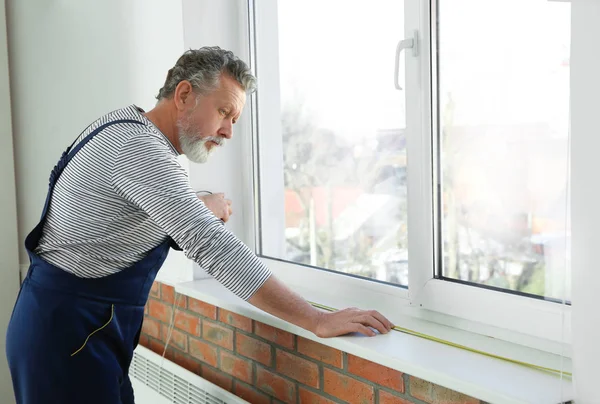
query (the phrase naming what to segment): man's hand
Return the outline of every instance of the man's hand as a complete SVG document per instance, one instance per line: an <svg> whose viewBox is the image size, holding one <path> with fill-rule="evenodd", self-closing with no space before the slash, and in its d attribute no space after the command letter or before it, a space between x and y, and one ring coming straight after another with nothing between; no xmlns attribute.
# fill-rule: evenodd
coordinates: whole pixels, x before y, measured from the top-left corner
<svg viewBox="0 0 600 404"><path fill-rule="evenodd" d="M215 216L220 219L224 222L228 221L233 212L231 207L232 201L225 198L223 193L214 194L197 197L204 202L208 209L212 211Z"/></svg>
<svg viewBox="0 0 600 404"><path fill-rule="evenodd" d="M330 313L315 308L300 296L291 290L272 275L262 287L249 299L249 303L273 315L312 332L319 337L325 338L339 336L355 332L362 333L369 336L377 335L373 330L374 329L385 335L393 328L392 323L379 313L375 311L366 311L352 308Z"/></svg>
<svg viewBox="0 0 600 404"><path fill-rule="evenodd" d="M315 335L322 338L326 338L338 336L356 332L369 336L375 336L376 334L373 329L378 331L382 334L386 334L393 328L393 324L378 312L373 310L369 311L361 310L354 308L350 308L331 313L322 313L314 331Z"/></svg>

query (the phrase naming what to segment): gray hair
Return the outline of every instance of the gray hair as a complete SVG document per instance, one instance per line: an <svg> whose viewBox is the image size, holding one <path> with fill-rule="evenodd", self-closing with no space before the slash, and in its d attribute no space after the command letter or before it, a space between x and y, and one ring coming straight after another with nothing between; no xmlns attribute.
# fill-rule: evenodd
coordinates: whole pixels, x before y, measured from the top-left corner
<svg viewBox="0 0 600 404"><path fill-rule="evenodd" d="M234 55L231 51L224 50L219 47L203 47L199 49L191 49L187 51L179 58L174 67L169 70L164 84L156 97L159 101L173 97L176 88L179 83L184 80L189 81L194 89L201 94L207 94L213 91L218 87L220 77L222 73L226 74L237 81L247 93L253 92L256 88L256 78L251 72L247 64Z"/></svg>

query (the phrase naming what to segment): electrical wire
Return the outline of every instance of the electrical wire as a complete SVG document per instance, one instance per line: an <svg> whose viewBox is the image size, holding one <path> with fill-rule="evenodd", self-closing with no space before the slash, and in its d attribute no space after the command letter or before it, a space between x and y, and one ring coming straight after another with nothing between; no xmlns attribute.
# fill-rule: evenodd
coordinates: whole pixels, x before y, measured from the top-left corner
<svg viewBox="0 0 600 404"><path fill-rule="evenodd" d="M175 291L171 313L171 318L169 326L167 330L167 335L165 341L165 345L162 356L162 360L164 361L167 349L171 339L173 330L175 324L176 312L179 308L180 299L183 295Z"/></svg>
<svg viewBox="0 0 600 404"><path fill-rule="evenodd" d="M170 323L167 329L167 335L165 339L165 342L160 364L159 369L159 380L162 380L162 373L164 366L165 358L166 354L172 335L175 323L176 313L179 307L180 298L184 295L177 292L174 287L174 297L173 302L171 308L171 316Z"/></svg>
<svg viewBox="0 0 600 404"><path fill-rule="evenodd" d="M186 297L182 294L178 293L174 287L174 295L173 302L171 306L171 316L169 325L167 329L167 333L164 346L160 365L159 376L159 380L162 375L162 371L164 367L165 356L169 346L174 328L176 316L178 311L180 307L180 301L181 297ZM204 190L194 192L198 195L202 193L212 195L214 192ZM183 278L181 277L182 273L180 273L179 279ZM183 269L179 271L183 273Z"/></svg>
<svg viewBox="0 0 600 404"><path fill-rule="evenodd" d="M185 296L179 293L174 289L174 297L173 302L171 308L171 316L170 323L167 329L167 334L165 339L165 343L163 351L162 356L159 374L159 378L162 374L162 370L164 366L164 362L165 358L169 345L172 335L174 329L177 312L179 310L180 298ZM195 191L196 195L204 193L205 194L213 195L213 192L206 190L199 191ZM180 274L179 279L183 278L181 273ZM224 224L223 219L220 223ZM182 272L184 270L179 270Z"/></svg>

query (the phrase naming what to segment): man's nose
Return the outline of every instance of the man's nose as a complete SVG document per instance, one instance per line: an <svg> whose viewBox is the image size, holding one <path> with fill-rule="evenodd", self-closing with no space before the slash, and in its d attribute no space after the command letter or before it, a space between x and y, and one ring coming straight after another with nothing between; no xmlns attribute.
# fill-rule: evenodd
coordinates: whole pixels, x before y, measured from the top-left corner
<svg viewBox="0 0 600 404"><path fill-rule="evenodd" d="M231 139L233 134L233 128L231 122L228 122L223 125L219 134L227 139Z"/></svg>

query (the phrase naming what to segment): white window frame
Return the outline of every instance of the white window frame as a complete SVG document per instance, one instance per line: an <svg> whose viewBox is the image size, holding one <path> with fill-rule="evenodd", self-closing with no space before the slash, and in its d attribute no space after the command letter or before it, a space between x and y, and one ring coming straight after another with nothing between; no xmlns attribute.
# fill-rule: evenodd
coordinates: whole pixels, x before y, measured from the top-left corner
<svg viewBox="0 0 600 404"><path fill-rule="evenodd" d="M437 179L434 174L435 149L433 139L436 112L432 89L436 88L431 66L437 61L431 59L431 15L435 16L436 1L405 0L405 38L411 38L418 32L418 56L405 52L405 79L408 171L409 288L403 288L262 256L266 264L280 277L292 284L334 295L355 296L357 306L384 299L390 311L402 305L420 309L420 317L558 354L569 356L571 343L571 306L434 278L436 237L434 206ZM282 168L283 164L280 112L277 0L248 0L249 41L251 64L258 78L258 90L250 99L253 133L247 140L247 150L252 150L252 166L247 168L255 175L245 183L247 200L252 200L254 215L249 215L246 225L253 237L248 244L260 253L262 243L269 245L270 250L284 248L284 220L260 222L260 217L271 216L284 217Z"/></svg>

